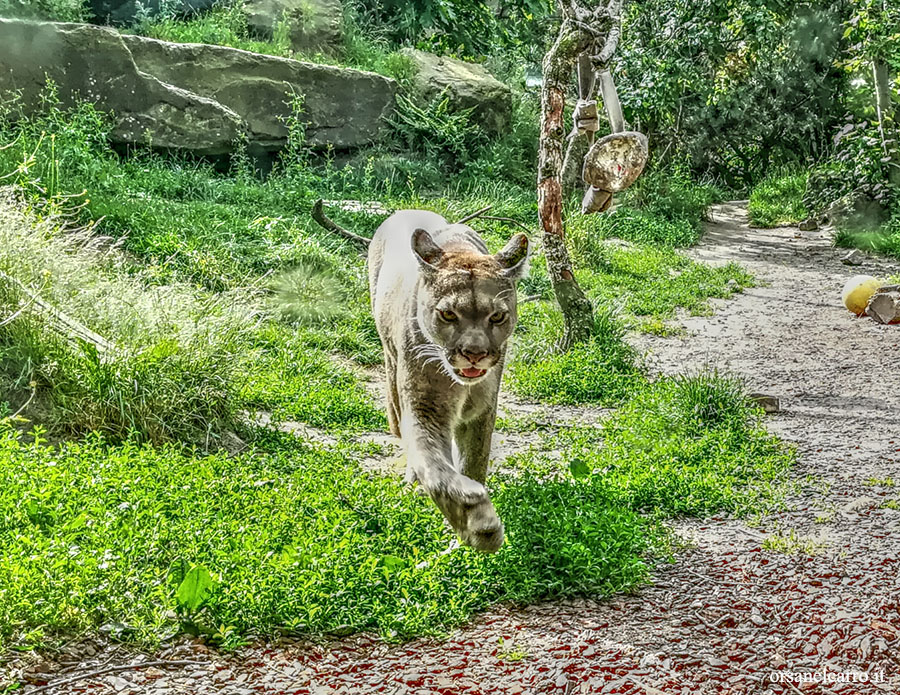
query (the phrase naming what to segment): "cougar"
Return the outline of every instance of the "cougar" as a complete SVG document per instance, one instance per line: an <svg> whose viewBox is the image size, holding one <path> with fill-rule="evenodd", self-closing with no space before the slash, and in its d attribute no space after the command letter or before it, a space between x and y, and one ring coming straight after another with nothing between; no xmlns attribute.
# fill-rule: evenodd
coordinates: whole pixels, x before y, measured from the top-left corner
<svg viewBox="0 0 900 695"><path fill-rule="evenodd" d="M529 241L524 234L515 234L501 251L491 255L480 236L468 225L451 223L432 211L404 210L391 215L377 230L369 246L368 259L371 304L384 352L387 386L387 413L391 432L401 438L406 455L406 481L419 483L465 544L489 553L498 550L504 541L504 529L484 485L486 478L506 347L517 321L516 282L526 273Z"/></svg>

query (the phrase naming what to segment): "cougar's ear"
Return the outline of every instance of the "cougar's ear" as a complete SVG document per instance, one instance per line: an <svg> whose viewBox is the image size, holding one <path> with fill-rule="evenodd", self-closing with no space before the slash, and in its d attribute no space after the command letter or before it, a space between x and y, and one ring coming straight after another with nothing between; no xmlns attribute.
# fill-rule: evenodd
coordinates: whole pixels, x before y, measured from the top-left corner
<svg viewBox="0 0 900 695"><path fill-rule="evenodd" d="M412 236L411 241L412 250L422 268L426 270L434 270L443 255L443 251L435 242L430 234L425 230L420 228L415 230Z"/></svg>
<svg viewBox="0 0 900 695"><path fill-rule="evenodd" d="M529 241L525 234L520 233L513 236L502 250L495 254L495 258L502 268L502 272L505 277L512 280L517 280L524 276L527 269L529 246Z"/></svg>

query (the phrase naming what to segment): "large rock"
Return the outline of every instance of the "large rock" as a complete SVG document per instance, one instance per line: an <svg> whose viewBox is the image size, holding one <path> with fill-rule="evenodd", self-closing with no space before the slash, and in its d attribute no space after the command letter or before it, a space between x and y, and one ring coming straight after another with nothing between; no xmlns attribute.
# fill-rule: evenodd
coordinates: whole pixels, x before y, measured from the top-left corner
<svg viewBox="0 0 900 695"><path fill-rule="evenodd" d="M47 77L55 82L64 103L69 103L77 96L97 104L99 108L114 113L113 140L124 143L149 142L158 147L187 149L202 154L218 154L227 152L244 127L241 119L235 112L218 102L164 82L139 69L122 37L114 30L88 25L0 19L0 93L20 90L25 113L38 108Z"/></svg>
<svg viewBox="0 0 900 695"><path fill-rule="evenodd" d="M379 139L383 118L392 110L396 83L388 78L366 72L300 62L223 47L198 44L176 44L134 36L124 36L111 29L96 26L0 19L0 91L21 90L26 111L38 108L46 75L58 85L61 98L68 103L77 95L97 104L100 109L114 112L113 140L122 143L149 143L156 147L185 149L200 154L224 154L230 152L239 135L245 132L255 149L277 150L286 143L288 132L283 120L290 115L292 95L302 95L309 144L346 150Z"/></svg>
<svg viewBox="0 0 900 695"><path fill-rule="evenodd" d="M313 145L331 145L337 149L348 149L377 140L381 132L383 120L392 110L396 83L389 78L362 71L308 63L223 47L200 44L177 44L127 35L124 39L140 69L160 79L214 100L238 114L247 123L250 142L265 149L277 149L285 144L288 133L284 121L291 113L290 101L294 93L303 96L303 117L307 124L307 141Z"/></svg>
<svg viewBox="0 0 900 695"><path fill-rule="evenodd" d="M210 8L219 3L219 0L90 0L88 4L93 19L102 23L110 23L118 25L128 25L143 17L152 17L158 15L163 8L168 12L173 12L184 15L193 14Z"/></svg>
<svg viewBox="0 0 900 695"><path fill-rule="evenodd" d="M847 227L863 229L876 229L885 224L891 215L883 204L860 192L852 192L833 202L821 217L822 223L842 227Z"/></svg>
<svg viewBox="0 0 900 695"><path fill-rule="evenodd" d="M272 38L281 22L288 22L288 33L292 49L301 53L323 53L333 55L339 53L343 45L343 7L340 0L248 0L245 5L249 29L255 34L267 39Z"/></svg>
<svg viewBox="0 0 900 695"><path fill-rule="evenodd" d="M445 94L449 97L451 106L456 110L472 109L473 121L489 132L500 133L508 128L512 112L512 92L509 87L492 76L483 66L412 49L404 49L403 53L411 58L417 69L417 74L414 80L414 91L422 98L430 100Z"/></svg>

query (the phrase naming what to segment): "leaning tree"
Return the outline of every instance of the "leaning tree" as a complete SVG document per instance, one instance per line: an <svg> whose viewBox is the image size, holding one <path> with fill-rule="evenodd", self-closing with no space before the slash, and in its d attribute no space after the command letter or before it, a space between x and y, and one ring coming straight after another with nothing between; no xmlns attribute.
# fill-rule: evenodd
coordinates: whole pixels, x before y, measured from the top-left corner
<svg viewBox="0 0 900 695"><path fill-rule="evenodd" d="M596 101L592 99L595 84L598 80L612 134L592 144L585 158L582 176L587 188L582 206L582 213L603 211L608 207L613 193L624 189L640 175L647 158L647 141L641 134L624 131L624 122L609 68L609 64L619 40L623 0L610 0L588 7L576 0L558 0L561 22L558 36L543 61L543 75L537 192L539 216L543 232L543 243L553 290L564 318L564 332L559 346L564 350L589 338L593 330L593 307L576 280L566 246L563 217L563 177L566 130L564 123L565 96L574 71L578 67L579 98L575 108L575 126L571 134L573 138L580 134L591 142L598 127Z"/></svg>

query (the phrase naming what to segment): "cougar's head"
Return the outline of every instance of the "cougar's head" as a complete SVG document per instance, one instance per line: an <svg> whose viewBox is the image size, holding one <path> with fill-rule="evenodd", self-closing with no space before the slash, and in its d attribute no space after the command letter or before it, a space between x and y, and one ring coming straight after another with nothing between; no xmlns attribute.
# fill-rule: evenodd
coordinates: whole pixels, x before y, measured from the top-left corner
<svg viewBox="0 0 900 695"><path fill-rule="evenodd" d="M524 234L514 235L501 251L493 255L480 253L467 248L439 247L427 231L418 228L412 238L412 248L422 270L417 309L419 327L433 346L425 346L423 357L439 360L446 372L458 383L469 385L481 379L499 362L505 345L517 322L515 282L524 275L527 266L528 240Z"/></svg>

